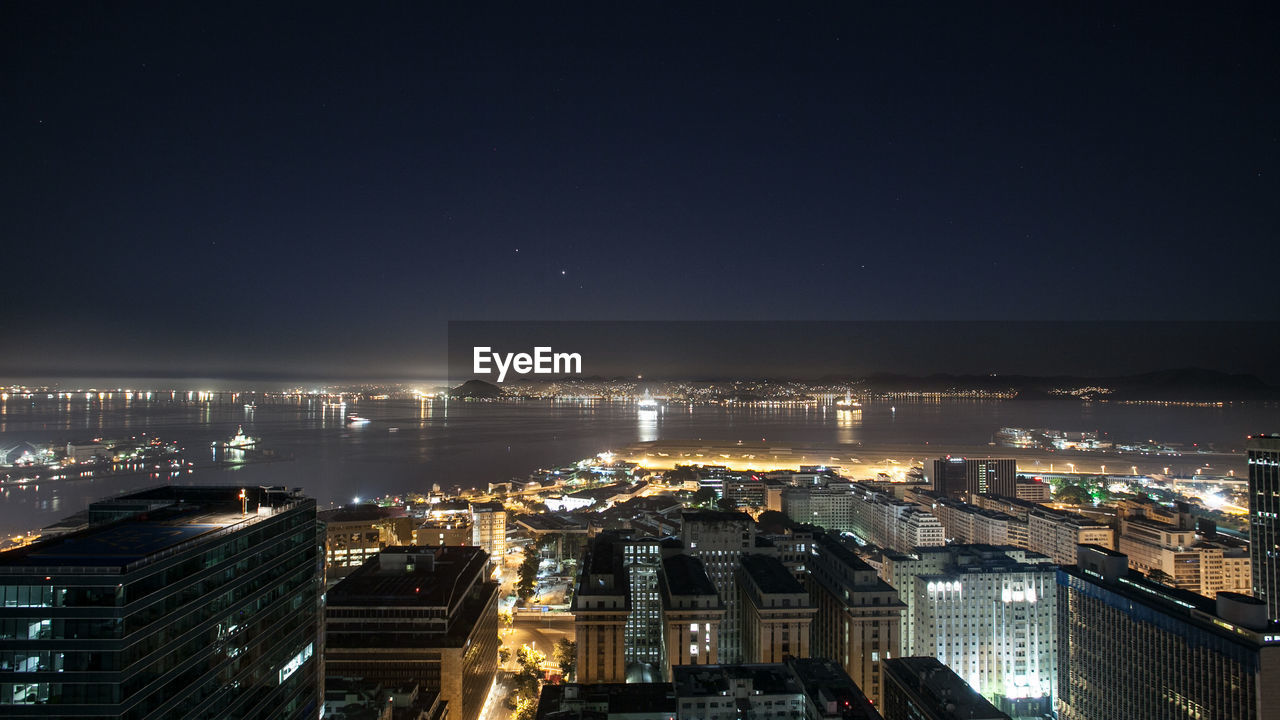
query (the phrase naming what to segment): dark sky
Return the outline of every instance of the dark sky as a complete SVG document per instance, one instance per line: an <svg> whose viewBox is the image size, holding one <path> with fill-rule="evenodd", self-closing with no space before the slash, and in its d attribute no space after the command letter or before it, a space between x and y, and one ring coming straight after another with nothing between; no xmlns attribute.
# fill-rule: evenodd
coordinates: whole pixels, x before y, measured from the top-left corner
<svg viewBox="0 0 1280 720"><path fill-rule="evenodd" d="M428 375L441 365L447 319L1166 320L1277 319L1275 268L1280 266L1280 26L1272 4L833 3L829 5L669 3L479 5L475 3L128 4L11 2L0 5L0 233L5 338L0 346L0 375L127 374L378 377Z"/></svg>

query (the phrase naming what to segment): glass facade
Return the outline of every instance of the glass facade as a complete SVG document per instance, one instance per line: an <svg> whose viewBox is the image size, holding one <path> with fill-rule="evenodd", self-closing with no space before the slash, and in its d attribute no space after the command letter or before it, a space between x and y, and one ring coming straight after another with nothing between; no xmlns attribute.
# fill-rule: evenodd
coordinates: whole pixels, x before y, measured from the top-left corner
<svg viewBox="0 0 1280 720"><path fill-rule="evenodd" d="M322 556L314 500L290 494L260 499L257 512L243 513L238 488L173 488L178 500L186 490L197 491L192 505L174 505L141 518L127 518L0 556L0 714L9 717L156 718L315 718L319 713ZM218 499L226 501L226 513L213 510ZM140 549L114 559L122 551L130 551L131 537ZM183 538L176 544L163 542L169 536Z"/></svg>

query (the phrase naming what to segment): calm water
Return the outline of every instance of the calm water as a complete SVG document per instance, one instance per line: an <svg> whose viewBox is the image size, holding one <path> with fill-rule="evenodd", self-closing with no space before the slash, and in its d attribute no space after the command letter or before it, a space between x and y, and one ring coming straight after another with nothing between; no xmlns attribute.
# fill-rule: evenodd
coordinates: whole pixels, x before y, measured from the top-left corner
<svg viewBox="0 0 1280 720"><path fill-rule="evenodd" d="M919 448L918 457L985 446L996 429L1003 425L1101 431L1118 440L1153 439L1169 442L1215 444L1219 450L1239 449L1248 433L1280 430L1280 411L1274 406L1251 405L1222 408L1175 408L1058 402L949 401L926 403L871 403L852 419L829 408L770 408L672 407L654 417L626 404L577 402L421 403L410 401L362 401L343 410L328 407L320 400L259 401L253 411L224 395L221 402L188 401L185 394L126 400L118 393L110 399L11 398L0 404L0 445L19 439L39 444L150 434L184 445L186 459L201 463L211 461L210 443L227 439L240 427L288 460L229 468L199 468L179 481L214 484L301 486L324 505L384 494L427 489L480 486L636 443L653 441L723 443L766 440L771 444L850 446L850 455L885 448ZM12 487L0 490L0 532L37 529L85 507L90 500L162 482L163 478L129 476ZM361 426L346 426L343 412L357 412L373 421Z"/></svg>

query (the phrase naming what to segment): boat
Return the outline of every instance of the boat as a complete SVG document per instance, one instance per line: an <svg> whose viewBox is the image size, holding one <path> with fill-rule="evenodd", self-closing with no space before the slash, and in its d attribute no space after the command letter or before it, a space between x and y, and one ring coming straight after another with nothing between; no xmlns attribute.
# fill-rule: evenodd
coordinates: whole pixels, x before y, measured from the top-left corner
<svg viewBox="0 0 1280 720"><path fill-rule="evenodd" d="M857 399L852 397L851 392L846 392L844 398L836 401L837 408L843 410L860 410L862 406L861 402Z"/></svg>
<svg viewBox="0 0 1280 720"><path fill-rule="evenodd" d="M347 424L352 425L360 425L367 424L371 421L367 418L362 417L355 414L351 414L347 416Z"/></svg>
<svg viewBox="0 0 1280 720"><path fill-rule="evenodd" d="M637 406L639 410L651 411L655 411L660 407L658 402L647 389L644 394L637 402Z"/></svg>
<svg viewBox="0 0 1280 720"><path fill-rule="evenodd" d="M238 429L237 434L222 444L223 448L244 450L256 446L259 440L245 434L241 425Z"/></svg>

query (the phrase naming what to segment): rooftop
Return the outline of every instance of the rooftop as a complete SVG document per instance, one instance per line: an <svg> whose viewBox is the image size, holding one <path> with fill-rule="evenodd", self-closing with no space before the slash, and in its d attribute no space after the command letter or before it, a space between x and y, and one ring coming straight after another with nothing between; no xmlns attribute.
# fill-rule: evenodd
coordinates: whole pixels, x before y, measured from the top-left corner
<svg viewBox="0 0 1280 720"><path fill-rule="evenodd" d="M838 717L842 720L881 720L881 716L863 692L838 664L829 659L791 658L787 662L797 674L810 700L824 718Z"/></svg>
<svg viewBox="0 0 1280 720"><path fill-rule="evenodd" d="M100 519L82 529L0 553L0 573L6 567L94 567L127 569L131 565L197 540L206 540L219 533L250 525L296 506L305 499L301 495L278 488L246 488L244 505L239 497L243 488L226 486L166 486L121 496L90 505L89 517Z"/></svg>
<svg viewBox="0 0 1280 720"><path fill-rule="evenodd" d="M327 592L327 606L402 606L455 607L475 581L483 581L488 555L479 547L453 546L391 546L371 558Z"/></svg>
<svg viewBox="0 0 1280 720"><path fill-rule="evenodd" d="M885 660L883 666L887 682L892 677L935 713L937 717L958 720L1009 720L1009 716L1001 712L972 688L953 671L934 657L905 657Z"/></svg>
<svg viewBox="0 0 1280 720"><path fill-rule="evenodd" d="M752 554L742 556L741 563L744 571L749 574L762 593L779 594L806 594L806 590L787 569L778 558L772 556Z"/></svg>
<svg viewBox="0 0 1280 720"><path fill-rule="evenodd" d="M738 665L697 665L677 666L672 668L673 681L677 697L718 696L730 694L733 686L748 683L754 692L765 695L800 694L805 691L793 672L785 664L742 664Z"/></svg>
<svg viewBox="0 0 1280 720"><path fill-rule="evenodd" d="M716 595L716 590L707 575L701 560L688 555L675 555L663 560L663 566L669 592L673 595Z"/></svg>

